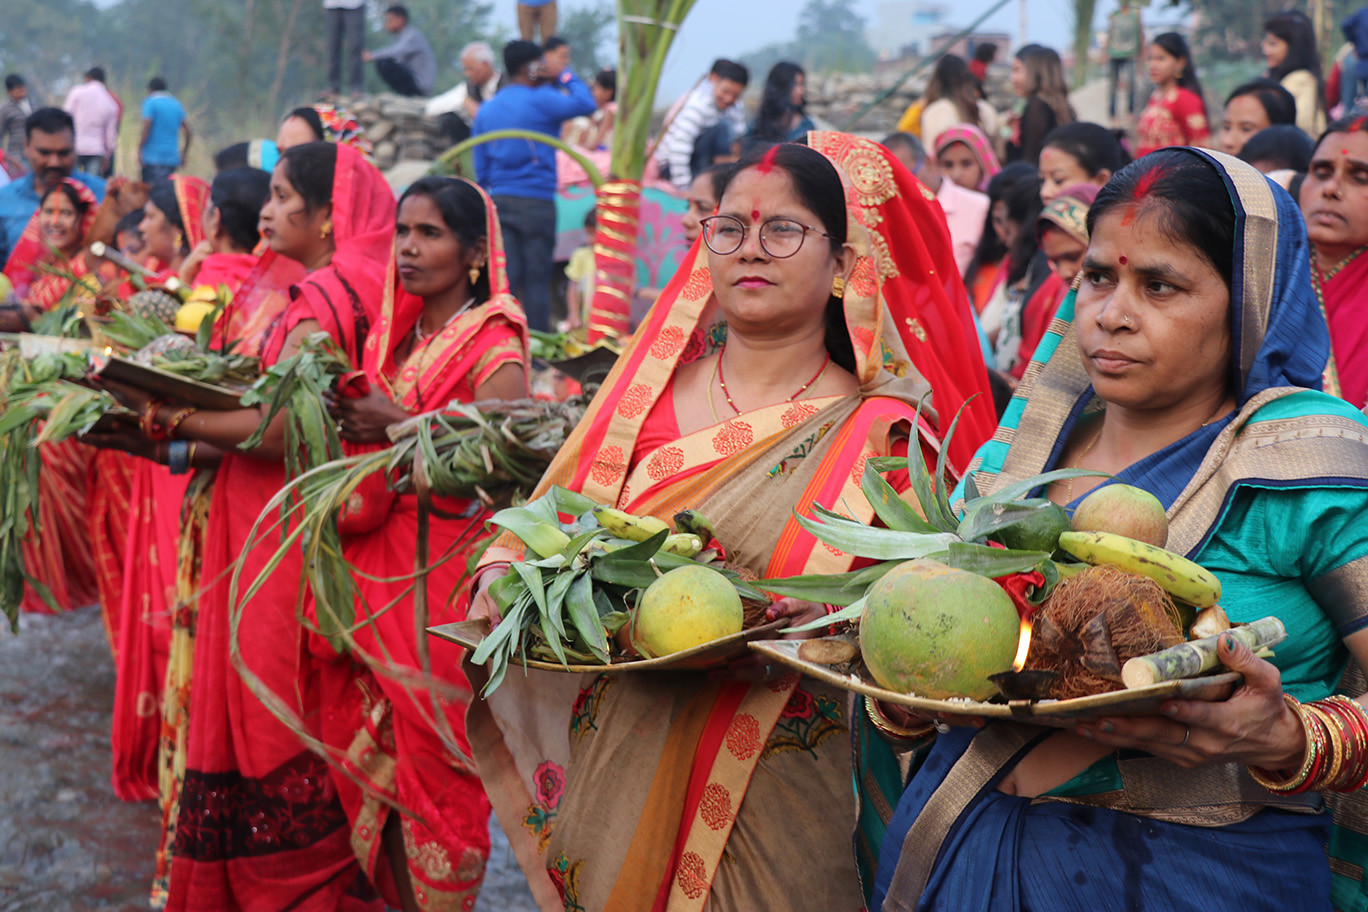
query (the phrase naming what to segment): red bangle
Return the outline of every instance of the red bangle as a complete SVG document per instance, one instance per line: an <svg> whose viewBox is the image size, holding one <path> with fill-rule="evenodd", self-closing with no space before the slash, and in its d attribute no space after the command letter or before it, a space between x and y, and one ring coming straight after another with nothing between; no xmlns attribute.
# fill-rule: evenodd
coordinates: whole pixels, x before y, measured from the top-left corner
<svg viewBox="0 0 1368 912"><path fill-rule="evenodd" d="M162 441L168 439L164 429L157 421L157 414L162 406L160 402L154 399L150 399L145 406L139 418L139 425L145 436L154 441Z"/></svg>

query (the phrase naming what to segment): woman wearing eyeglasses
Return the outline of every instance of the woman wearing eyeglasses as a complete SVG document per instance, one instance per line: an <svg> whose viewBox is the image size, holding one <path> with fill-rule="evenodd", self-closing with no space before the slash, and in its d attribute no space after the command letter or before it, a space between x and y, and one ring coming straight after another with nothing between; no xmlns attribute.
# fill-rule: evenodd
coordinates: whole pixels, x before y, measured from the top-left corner
<svg viewBox="0 0 1368 912"><path fill-rule="evenodd" d="M867 458L883 455L938 447L945 427L971 394L950 457L958 471L995 426L985 373L943 219L912 178L876 144L839 133L811 133L811 148L787 144L747 156L721 185L720 208L602 387L591 408L542 481L540 491L556 483L635 513L665 517L690 506L709 516L732 560L759 577L847 571L853 559L818 544L793 518L818 504L872 519L858 483ZM751 664L723 671L587 676L511 671L492 701L474 701L467 728L490 799L507 828L542 909L809 910L856 909L862 902L855 862L834 848L847 844L855 815L849 772L850 735L844 694ZM506 537L491 547L478 574L471 618L495 614L486 588L520 553ZM820 619L826 607L785 598L770 608L771 618ZM916 402L932 388L937 415L914 430ZM477 691L483 670L469 665Z"/></svg>

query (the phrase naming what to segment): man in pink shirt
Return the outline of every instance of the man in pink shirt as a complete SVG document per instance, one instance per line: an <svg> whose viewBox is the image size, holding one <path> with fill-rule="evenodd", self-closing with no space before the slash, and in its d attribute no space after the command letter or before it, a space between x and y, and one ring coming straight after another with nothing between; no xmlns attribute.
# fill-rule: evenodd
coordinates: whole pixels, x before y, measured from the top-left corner
<svg viewBox="0 0 1368 912"><path fill-rule="evenodd" d="M935 157L927 155L920 141L910 133L898 132L887 136L882 143L916 177L933 193L944 212L952 241L954 257L961 276L972 259L983 232L990 206L988 195L961 187L940 175Z"/></svg>
<svg viewBox="0 0 1368 912"><path fill-rule="evenodd" d="M72 117L75 125L75 149L78 169L99 177L105 173L117 144L120 106L105 86L103 69L97 66L86 72L84 81L70 90L62 107Z"/></svg>

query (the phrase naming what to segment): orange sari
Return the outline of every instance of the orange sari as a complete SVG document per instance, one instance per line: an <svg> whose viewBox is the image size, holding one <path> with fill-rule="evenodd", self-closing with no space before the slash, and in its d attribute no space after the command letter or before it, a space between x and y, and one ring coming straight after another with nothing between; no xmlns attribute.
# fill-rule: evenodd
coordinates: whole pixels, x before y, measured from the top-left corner
<svg viewBox="0 0 1368 912"><path fill-rule="evenodd" d="M513 670L492 698L473 702L467 725L478 768L541 908L673 912L706 908L823 910L860 908L860 887L848 844L855 817L845 695L790 675L756 684L686 672L581 676ZM860 255L844 294L846 322L855 350L859 395L780 402L679 438L663 409L677 367L702 356L719 333L710 275L695 246L611 372L587 414L544 477L540 489L556 483L637 513L665 516L689 506L708 514L735 561L761 576L838 572L851 568L852 557L820 544L792 518L818 504L873 519L858 484L867 458L894 453L910 435L927 373L945 377L938 409L916 432L923 447L938 447L935 430L972 390L987 400L981 357L954 364L940 355L975 350L964 292L956 277L950 240L933 198L877 144L838 133L811 133L809 142L843 172L849 215L849 241ZM516 540L501 538L485 560L517 559ZM475 686L484 683L483 669L466 666Z"/></svg>
<svg viewBox="0 0 1368 912"><path fill-rule="evenodd" d="M367 874L391 907L401 904L381 835L397 801L409 876L424 909L439 912L467 910L479 891L489 850L489 804L478 777L446 749L444 735L469 755L464 719L471 692L461 668L462 650L450 643L429 639L426 667L416 642L412 581L386 581L413 568L418 546L419 507L417 494L365 493L366 500L389 504L387 509L368 502L362 514L381 514L361 531L342 521L345 556L357 570L357 620L372 614L371 623L355 631L351 655L338 657L323 638L313 639L313 651L330 660L320 668L324 705L323 740L343 765L333 776L351 824L351 844ZM365 366L369 379L409 412L419 413L452 401L474 402L478 387L506 363L527 365L528 337L522 308L509 292L499 227L493 203L485 196L491 297L412 349L404 362L396 361L396 349L409 337L422 312L422 300L401 290L391 264L384 309L366 345ZM425 575L430 625L462 620L468 607L465 586L469 557L487 513L477 502L444 497L436 506L447 516L428 518L428 560L450 555ZM413 682L428 672L442 685L433 691Z"/></svg>

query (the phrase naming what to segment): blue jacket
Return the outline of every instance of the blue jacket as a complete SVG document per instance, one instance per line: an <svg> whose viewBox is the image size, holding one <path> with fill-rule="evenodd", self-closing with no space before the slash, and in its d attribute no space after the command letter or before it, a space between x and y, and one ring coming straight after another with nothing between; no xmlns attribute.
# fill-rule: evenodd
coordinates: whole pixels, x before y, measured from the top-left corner
<svg viewBox="0 0 1368 912"><path fill-rule="evenodd" d="M528 130L559 138L563 123L571 118L592 114L596 105L588 87L568 69L561 77L559 86L545 85L534 87L518 84L507 85L481 106L473 124L472 136L506 129ZM546 143L506 138L475 146L474 155L477 180L490 195L554 200L557 183L555 149Z"/></svg>
<svg viewBox="0 0 1368 912"><path fill-rule="evenodd" d="M1343 21L1341 28L1347 40L1354 46L1357 59L1355 74L1359 79L1368 79L1368 6L1354 12Z"/></svg>
<svg viewBox="0 0 1368 912"><path fill-rule="evenodd" d="M12 249L19 239L39 205L40 199L34 188L34 176L30 173L14 180L0 189L0 266L7 260ZM105 180L78 170L70 176L90 189L97 199L102 202L105 194Z"/></svg>

